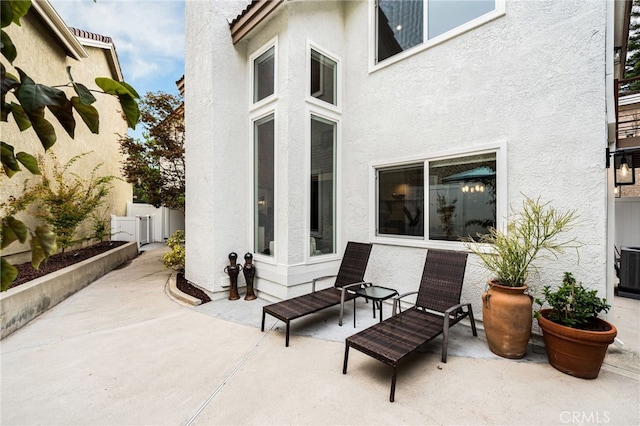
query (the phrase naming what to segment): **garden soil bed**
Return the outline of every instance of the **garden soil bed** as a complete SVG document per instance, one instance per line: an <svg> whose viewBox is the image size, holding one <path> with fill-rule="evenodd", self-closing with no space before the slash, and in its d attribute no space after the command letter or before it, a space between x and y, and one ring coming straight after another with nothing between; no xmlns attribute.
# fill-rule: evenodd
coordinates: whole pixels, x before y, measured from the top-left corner
<svg viewBox="0 0 640 426"><path fill-rule="evenodd" d="M128 243L125 241L107 241L97 243L87 247L53 255L46 260L41 262L39 269L34 269L30 262L14 265L18 270L18 278L11 284L9 288L15 287L64 268L108 251Z"/></svg>
<svg viewBox="0 0 640 426"><path fill-rule="evenodd" d="M177 273L176 280L176 285L179 290L184 293L200 300L202 304L212 301L211 300L208 295L203 291L195 287L186 279L182 273Z"/></svg>
<svg viewBox="0 0 640 426"><path fill-rule="evenodd" d="M14 265L18 270L18 278L11 284L9 288L16 287L35 279L57 271L66 267L85 260L128 243L124 241L107 241L97 243L93 245L79 249L69 251L64 254L60 253L50 256L47 260L42 262L37 270L33 268L30 262ZM182 273L177 273L177 287L182 292L198 299L203 303L207 303L211 300L205 292L195 287L187 281Z"/></svg>

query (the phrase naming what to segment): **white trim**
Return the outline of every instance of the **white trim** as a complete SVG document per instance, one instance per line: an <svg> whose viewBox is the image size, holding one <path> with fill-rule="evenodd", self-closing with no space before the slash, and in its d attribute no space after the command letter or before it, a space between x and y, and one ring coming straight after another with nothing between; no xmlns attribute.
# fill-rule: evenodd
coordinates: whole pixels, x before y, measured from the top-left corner
<svg viewBox="0 0 640 426"><path fill-rule="evenodd" d="M507 144L503 140L495 143L480 145L468 148L460 148L439 152L429 156L420 156L416 155L391 161L370 161L369 184L370 204L369 238L372 243L412 247L446 249L465 250L464 243L455 241L429 240L428 235L429 194L428 189L428 164L432 161L489 153L496 153L496 229L504 229L506 225L506 218L508 214L507 189ZM377 201L378 197L377 173L380 169L422 164L424 168L425 191L424 202L424 236L415 237L407 236L377 235L378 209Z"/></svg>
<svg viewBox="0 0 640 426"><path fill-rule="evenodd" d="M424 7L423 42L415 46L386 59L382 62L376 63L377 57L377 34L376 30L377 26L376 0L369 1L369 74L435 46L505 15L505 4L506 0L495 0L495 8L494 10L465 23L431 39L424 39L428 37L428 28L427 21L428 7ZM425 4L429 0L424 0Z"/></svg>
<svg viewBox="0 0 640 426"><path fill-rule="evenodd" d="M114 43L107 43L100 41L82 37L76 36L77 40L84 46L97 48L110 51L108 55L111 61L111 63L114 69L114 73L119 81L124 81L124 79L119 61L116 52Z"/></svg>
<svg viewBox="0 0 640 426"><path fill-rule="evenodd" d="M68 27L48 0L35 0L31 2L33 8L41 17L45 23L60 41L68 50L74 59L80 60L89 56L87 51L83 47L73 33L69 29Z"/></svg>
<svg viewBox="0 0 640 426"><path fill-rule="evenodd" d="M343 79L342 61L339 56L332 53L315 43L307 39L306 44L306 51L305 56L306 64L305 68L306 72L305 79L305 101L318 107L327 109L339 113L342 111L342 101ZM335 62L336 64L336 103L335 105L311 96L311 51L312 49Z"/></svg>
<svg viewBox="0 0 640 426"><path fill-rule="evenodd" d="M249 94L249 103L251 112L277 100L278 96L278 78L279 74L278 71L279 67L278 36L275 36L252 54L250 55L248 64L249 68L250 87ZM254 60L267 51L273 47L274 49L274 93L259 101L253 102L255 86L254 77Z"/></svg>

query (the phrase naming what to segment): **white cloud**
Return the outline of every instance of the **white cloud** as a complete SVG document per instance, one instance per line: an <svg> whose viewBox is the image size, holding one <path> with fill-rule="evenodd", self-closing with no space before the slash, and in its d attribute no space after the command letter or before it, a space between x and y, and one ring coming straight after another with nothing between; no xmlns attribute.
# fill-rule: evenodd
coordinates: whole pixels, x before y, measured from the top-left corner
<svg viewBox="0 0 640 426"><path fill-rule="evenodd" d="M163 76L171 89L171 84L181 77L184 71L184 0L120 0L99 0L95 3L88 0L49 0L68 26L111 37L114 41L125 77L128 82L151 87L142 87L142 92L147 91L167 90L166 88L152 87L153 81L142 81L147 78L157 79Z"/></svg>

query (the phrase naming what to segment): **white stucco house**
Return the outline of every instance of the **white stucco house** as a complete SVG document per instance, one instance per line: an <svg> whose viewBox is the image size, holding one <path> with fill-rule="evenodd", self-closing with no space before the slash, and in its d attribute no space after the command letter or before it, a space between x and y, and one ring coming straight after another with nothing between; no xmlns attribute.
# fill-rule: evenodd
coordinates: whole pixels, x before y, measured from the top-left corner
<svg viewBox="0 0 640 426"><path fill-rule="evenodd" d="M583 243L579 257L570 252L556 260L542 263L532 285L559 282L565 270L612 299L613 295L613 169L606 166L606 149L615 150L614 54L620 42L625 3L603 0L549 1L489 0L462 2L367 0L351 1L254 0L186 2L186 80L191 89L186 95L187 222L187 279L224 298L230 281L224 272L229 252L253 253L257 270L256 287L259 297L276 301L309 291L311 278L336 272L347 240L374 243L365 279L406 292L417 289L428 248L465 249L459 238L493 226L503 227L511 207L519 208L525 196L548 201L561 210L576 209L581 221L570 232ZM470 255L462 298L473 303L480 317L480 296L490 275Z"/></svg>

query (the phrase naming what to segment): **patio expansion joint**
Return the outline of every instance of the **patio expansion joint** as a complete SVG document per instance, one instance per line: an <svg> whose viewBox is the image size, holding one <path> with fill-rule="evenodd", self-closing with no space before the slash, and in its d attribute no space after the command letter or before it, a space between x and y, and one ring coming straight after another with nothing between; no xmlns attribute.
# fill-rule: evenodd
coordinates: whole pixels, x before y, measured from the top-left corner
<svg viewBox="0 0 640 426"><path fill-rule="evenodd" d="M196 411L191 418L189 418L185 424L185 426L189 426L199 417L202 412L219 393L223 388L242 367L253 355L257 350L263 341L274 329L278 321L274 321L259 340L255 343L252 349L245 354L245 355L232 370L223 380L220 384L201 405Z"/></svg>

